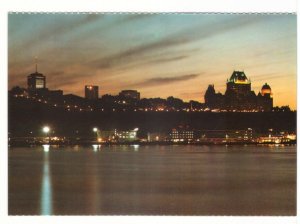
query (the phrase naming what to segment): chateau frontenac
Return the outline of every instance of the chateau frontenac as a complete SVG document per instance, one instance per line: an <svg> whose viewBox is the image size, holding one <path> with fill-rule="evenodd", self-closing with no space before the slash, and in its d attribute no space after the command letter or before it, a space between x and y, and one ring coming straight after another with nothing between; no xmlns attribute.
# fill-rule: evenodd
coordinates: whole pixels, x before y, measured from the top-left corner
<svg viewBox="0 0 300 224"><path fill-rule="evenodd" d="M231 111L271 111L273 107L273 100L271 88L266 82L262 87L260 92L256 95L254 91L251 88L251 80L247 78L246 74L242 71L234 71L231 76L227 81L227 87L224 95L220 93L216 93L213 85L209 85L204 97L206 106L211 109L217 109Z"/></svg>

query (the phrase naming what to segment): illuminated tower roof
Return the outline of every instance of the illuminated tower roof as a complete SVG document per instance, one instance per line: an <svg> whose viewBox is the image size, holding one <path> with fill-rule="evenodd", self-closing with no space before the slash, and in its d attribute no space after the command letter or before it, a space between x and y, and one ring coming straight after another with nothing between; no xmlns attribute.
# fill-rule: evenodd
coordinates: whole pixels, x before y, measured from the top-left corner
<svg viewBox="0 0 300 224"><path fill-rule="evenodd" d="M42 74L37 71L37 57L35 60L35 72L27 76L27 81L28 89L30 90L45 89L46 87L46 77Z"/></svg>
<svg viewBox="0 0 300 224"><path fill-rule="evenodd" d="M227 81L230 82L238 84L249 84L251 83L249 79L247 77L243 71L234 71L231 76L229 80Z"/></svg>
<svg viewBox="0 0 300 224"><path fill-rule="evenodd" d="M272 95L271 88L266 82L262 87L261 91L261 95L263 96L267 94L269 94L271 96Z"/></svg>

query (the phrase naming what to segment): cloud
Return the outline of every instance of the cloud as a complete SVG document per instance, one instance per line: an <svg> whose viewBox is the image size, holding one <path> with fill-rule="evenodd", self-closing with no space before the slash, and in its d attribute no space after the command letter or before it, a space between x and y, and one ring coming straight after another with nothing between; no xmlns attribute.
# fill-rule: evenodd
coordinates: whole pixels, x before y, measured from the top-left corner
<svg viewBox="0 0 300 224"><path fill-rule="evenodd" d="M57 84L52 87L54 87L58 89L62 88L63 90L63 87L68 87L68 86L80 83L80 81L76 80L78 81L74 80L64 80L62 81Z"/></svg>
<svg viewBox="0 0 300 224"><path fill-rule="evenodd" d="M27 50L34 47L39 49L41 44L54 38L59 41L57 38L68 37L70 42L71 41L73 45L78 43L80 41L87 35L89 36L109 31L110 29L122 26L126 23L143 20L151 16L146 14L120 15L107 14L87 14L83 15L71 14L61 15L63 14L52 15L54 21L57 21L57 23L49 25L45 24L44 28L37 29L33 35L28 39L24 40L19 43L20 45L16 48L25 48ZM39 16L44 16L39 14L37 15L25 15L32 19L39 19L38 15ZM96 26L89 26L89 24L96 24ZM24 23L23 26L27 26L29 25ZM109 18L117 18L112 20ZM82 28L86 29L83 32ZM70 34L72 36L66 36Z"/></svg>
<svg viewBox="0 0 300 224"><path fill-rule="evenodd" d="M211 22L205 25L197 25L191 28L187 28L180 31L176 33L171 34L156 41L139 45L111 55L99 58L88 63L91 66L93 66L98 69L108 69L125 64L129 63L133 61L140 60L146 55L155 52L168 49L168 48L175 47L208 38L233 30L235 30L240 27L244 27L253 23L260 21L262 17L257 17L250 19L247 17L242 17L234 16L229 18L231 19L218 20L218 22Z"/></svg>
<svg viewBox="0 0 300 224"><path fill-rule="evenodd" d="M63 67L63 70L58 70L50 73L46 75L47 77L47 84L52 87L57 88L68 87L69 89L69 85L73 85L75 84L79 85L83 83L83 77L87 77L84 81L85 82L90 79L94 76L93 72L89 70L83 66L76 64L75 64Z"/></svg>
<svg viewBox="0 0 300 224"><path fill-rule="evenodd" d="M63 75L64 77L65 72L63 71L54 71L56 72L52 72L50 77L55 79L60 78L58 76L62 77Z"/></svg>
<svg viewBox="0 0 300 224"><path fill-rule="evenodd" d="M66 23L66 22L58 24L49 29L49 27L46 28L48 29L44 29L43 32L39 33L39 39L43 39L48 38L54 35L61 34L65 34L66 32L70 32L76 29L80 29L83 26L87 25L87 24L95 22L101 19L103 19L104 15L94 14L88 14L83 17L83 18L79 20L74 16L74 19L70 22ZM72 15L73 14L69 15L72 16Z"/></svg>
<svg viewBox="0 0 300 224"><path fill-rule="evenodd" d="M86 25L90 23L96 22L98 20L103 18L103 15L95 14L88 14L84 16L80 19L77 18L76 15L71 14L66 16L73 16L73 20L67 22L63 20L59 20L57 21L59 22L54 25L50 26L46 26L42 29L36 31L31 37L31 38L23 42L21 42L22 46L19 46L28 49L38 44L38 42L45 41L50 39L55 36L60 35L65 35L76 30L81 28ZM54 20L57 17L53 16ZM62 21L61 23L58 21Z"/></svg>
<svg viewBox="0 0 300 224"><path fill-rule="evenodd" d="M93 61L89 63L91 65L99 69L106 69L119 65L126 63L131 60L133 60L142 55L158 49L165 48L181 43L177 40L165 39L164 40L142 45L128 49L122 52L112 55L99 59Z"/></svg>
<svg viewBox="0 0 300 224"><path fill-rule="evenodd" d="M269 82L276 79L282 79L288 77L293 77L293 75L291 74L288 75L280 73L275 72L273 73L263 74L259 75L254 78L253 77L251 81L254 81L258 86L257 82L261 82L261 81L265 83L265 82ZM260 83L259 85L261 85Z"/></svg>
<svg viewBox="0 0 300 224"><path fill-rule="evenodd" d="M144 64L157 64L166 63L170 62L177 61L184 59L188 57L187 55L181 55L179 56L170 57L160 58L156 59L145 62Z"/></svg>
<svg viewBox="0 0 300 224"><path fill-rule="evenodd" d="M125 18L120 22L123 22L139 21L141 21L139 20L146 19L155 17L158 15L154 14L143 13L141 14L135 14L129 15L131 14L124 15ZM119 22L118 24L120 24Z"/></svg>
<svg viewBox="0 0 300 224"><path fill-rule="evenodd" d="M128 65L144 60L146 56L156 53L156 55L161 52L173 47L176 48L181 45L207 38L235 29L242 27L257 21L257 17L250 17L233 16L223 17L226 19L213 20L205 24L197 24L192 27L184 28L176 33L168 33L167 36L155 41L149 42L128 48L120 52L99 57L86 63L88 67L92 67L95 69L114 69L124 65ZM74 20L70 20L67 22L64 20L60 20L63 22L53 26L48 26L43 29L37 31L33 38L22 43L27 49L42 41L47 40L53 36L60 35L65 35L83 27L91 23L96 23L100 26L92 26L83 32L77 32L75 36L72 37L72 43L78 38L82 38L82 36L87 34L91 35L95 32L105 32L109 29L124 25L124 23L129 23L139 21L143 21L146 26L148 20L143 20L159 15L145 14L114 17L106 14L87 14L79 19L74 15ZM168 62L168 60L160 60L159 58L150 63L160 63ZM70 58L77 57L77 54L70 54L69 49L65 49ZM106 20L107 17L112 18L119 18L116 20ZM72 46L71 50L75 50ZM97 23L101 20L101 23ZM95 30L90 30L91 28Z"/></svg>
<svg viewBox="0 0 300 224"><path fill-rule="evenodd" d="M179 76L162 78L154 78L148 79L144 81L132 84L131 87L148 87L153 86L164 85L172 83L185 81L197 78L200 74L186 74L188 75L183 75Z"/></svg>
<svg viewBox="0 0 300 224"><path fill-rule="evenodd" d="M199 52L200 48L193 48L189 49L185 49L177 50L172 49L168 51L160 52L156 54L146 55L142 56L137 60L132 60L125 64L126 63L119 64L119 66L111 67L112 71L113 69L113 73L114 74L110 73L110 76L114 76L121 72L121 74L122 74L133 69L147 65L155 66L159 64L166 64L182 60L192 56L193 55ZM92 65L91 68L95 68Z"/></svg>
<svg viewBox="0 0 300 224"><path fill-rule="evenodd" d="M119 70L123 72L136 68L141 66L150 65L155 65L153 66L160 64L170 63L182 60L189 57L188 55L183 55L167 57L160 57L157 55L153 56L155 57L148 57L150 58L145 57L144 59L146 60L142 61L138 61L122 66L118 69L116 70ZM156 59L154 59L152 58L156 57ZM114 74L116 74L115 72Z"/></svg>

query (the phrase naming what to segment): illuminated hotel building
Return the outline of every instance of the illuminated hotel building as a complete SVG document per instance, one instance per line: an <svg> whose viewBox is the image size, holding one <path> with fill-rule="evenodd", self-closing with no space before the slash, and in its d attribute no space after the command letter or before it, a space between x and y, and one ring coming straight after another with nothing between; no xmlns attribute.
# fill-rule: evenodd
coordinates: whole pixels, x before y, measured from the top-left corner
<svg viewBox="0 0 300 224"><path fill-rule="evenodd" d="M248 95L251 91L251 82L246 76L244 72L238 71L234 71L229 80L227 80L227 87L226 92L232 91L234 93L238 95Z"/></svg>
<svg viewBox="0 0 300 224"><path fill-rule="evenodd" d="M94 100L98 99L98 94L99 88L98 86L86 85L85 88L85 98L89 100Z"/></svg>
<svg viewBox="0 0 300 224"><path fill-rule="evenodd" d="M251 90L251 82L243 71L234 71L231 76L227 81L226 86L226 91L224 95L220 93L216 93L213 85L209 85L204 97L206 106L211 109L217 109L231 111L271 111L273 107L273 101L272 94L270 86L266 84L262 87L261 92L256 95L254 91Z"/></svg>

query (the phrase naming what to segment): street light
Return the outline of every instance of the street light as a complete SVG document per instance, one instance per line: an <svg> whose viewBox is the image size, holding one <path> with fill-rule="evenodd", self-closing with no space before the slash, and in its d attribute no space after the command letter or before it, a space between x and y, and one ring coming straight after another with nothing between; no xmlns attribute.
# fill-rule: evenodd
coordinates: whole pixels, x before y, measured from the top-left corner
<svg viewBox="0 0 300 224"><path fill-rule="evenodd" d="M48 135L49 131L50 133L50 128L48 126L44 126L42 130L43 130L43 131L46 135L47 138L48 136L48 145L50 142L50 137Z"/></svg>
<svg viewBox="0 0 300 224"><path fill-rule="evenodd" d="M98 128L94 127L93 130L93 132L97 132L98 130Z"/></svg>
<svg viewBox="0 0 300 224"><path fill-rule="evenodd" d="M49 133L50 129L48 126L44 126L46 127L43 127L43 132L47 134Z"/></svg>

